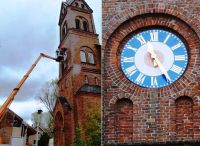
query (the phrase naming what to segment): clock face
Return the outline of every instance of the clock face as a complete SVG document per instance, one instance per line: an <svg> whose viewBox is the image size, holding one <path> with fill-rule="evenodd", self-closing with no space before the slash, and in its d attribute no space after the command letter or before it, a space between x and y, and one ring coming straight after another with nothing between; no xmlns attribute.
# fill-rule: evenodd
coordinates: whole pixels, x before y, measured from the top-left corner
<svg viewBox="0 0 200 146"><path fill-rule="evenodd" d="M122 50L120 61L122 70L127 78L134 83L140 86L150 88L158 88L163 87L169 85L177 80L184 72L187 66L188 60L188 55L186 47L182 40L176 35L168 31L160 29L152 29L150 30L143 31L133 36L129 40L124 46Z"/></svg>

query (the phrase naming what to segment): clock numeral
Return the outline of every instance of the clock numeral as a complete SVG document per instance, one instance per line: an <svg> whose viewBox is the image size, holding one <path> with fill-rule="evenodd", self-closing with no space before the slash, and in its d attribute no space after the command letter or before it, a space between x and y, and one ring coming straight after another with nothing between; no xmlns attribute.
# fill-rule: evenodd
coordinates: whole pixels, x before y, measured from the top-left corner
<svg viewBox="0 0 200 146"><path fill-rule="evenodd" d="M175 55L175 61L184 61L185 59L185 55Z"/></svg>
<svg viewBox="0 0 200 146"><path fill-rule="evenodd" d="M126 69L126 72L131 76L136 73L137 69L136 69L135 65L132 66Z"/></svg>
<svg viewBox="0 0 200 146"><path fill-rule="evenodd" d="M141 83L143 83L146 77L144 74L140 73L136 79L136 82Z"/></svg>
<svg viewBox="0 0 200 146"><path fill-rule="evenodd" d="M154 32L150 32L150 39L151 37L150 41L158 41L158 32L156 31L152 31Z"/></svg>
<svg viewBox="0 0 200 146"><path fill-rule="evenodd" d="M124 62L134 62L134 57L123 57L122 60Z"/></svg>
<svg viewBox="0 0 200 146"><path fill-rule="evenodd" d="M135 53L137 50L137 48L135 48L130 45L126 45L126 49L127 48L134 51Z"/></svg>
<svg viewBox="0 0 200 146"><path fill-rule="evenodd" d="M146 41L142 35L138 35L136 38L139 42L140 40L141 45L147 44L146 43Z"/></svg>
<svg viewBox="0 0 200 146"><path fill-rule="evenodd" d="M157 79L156 77L151 77L151 85L154 86L158 86Z"/></svg>
<svg viewBox="0 0 200 146"><path fill-rule="evenodd" d="M174 64L170 70L178 74L182 71L182 68L176 65L175 66Z"/></svg>
<svg viewBox="0 0 200 146"><path fill-rule="evenodd" d="M170 34L168 34L163 43L165 43L165 45L168 40L170 36Z"/></svg>
<svg viewBox="0 0 200 146"><path fill-rule="evenodd" d="M177 44L171 48L173 51L178 48L182 46L181 45L183 44L179 43Z"/></svg>

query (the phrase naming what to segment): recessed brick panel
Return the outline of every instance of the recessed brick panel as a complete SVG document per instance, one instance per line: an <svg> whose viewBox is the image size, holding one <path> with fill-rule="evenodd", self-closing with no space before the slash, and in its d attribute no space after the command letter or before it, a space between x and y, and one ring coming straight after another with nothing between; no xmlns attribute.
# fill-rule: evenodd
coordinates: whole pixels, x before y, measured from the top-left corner
<svg viewBox="0 0 200 146"><path fill-rule="evenodd" d="M115 130L116 140L117 142L126 143L130 143L132 142L133 128L133 110L133 105L131 100L123 99L117 102L115 106Z"/></svg>

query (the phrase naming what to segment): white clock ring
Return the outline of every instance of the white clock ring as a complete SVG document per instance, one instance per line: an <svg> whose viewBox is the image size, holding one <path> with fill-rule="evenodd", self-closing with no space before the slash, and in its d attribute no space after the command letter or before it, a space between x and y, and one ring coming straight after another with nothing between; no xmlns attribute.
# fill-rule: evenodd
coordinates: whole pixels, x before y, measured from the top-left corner
<svg viewBox="0 0 200 146"><path fill-rule="evenodd" d="M154 66L157 65L158 65L159 68L166 78L168 82L169 81L170 83L171 80L166 70L161 63L157 57L157 56L154 51L152 44L149 42L147 42L148 49L146 50L151 54L151 58L154 59L152 60L156 62L154 62Z"/></svg>

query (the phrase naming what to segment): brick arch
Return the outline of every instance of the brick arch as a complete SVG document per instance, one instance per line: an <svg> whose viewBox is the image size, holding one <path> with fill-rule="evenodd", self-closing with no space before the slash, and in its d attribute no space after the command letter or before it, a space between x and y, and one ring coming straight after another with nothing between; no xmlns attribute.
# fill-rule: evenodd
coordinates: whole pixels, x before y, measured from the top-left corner
<svg viewBox="0 0 200 146"><path fill-rule="evenodd" d="M198 36L191 28L188 24L176 17L168 14L154 15L144 14L134 18L130 18L130 20L125 23L121 24L113 33L110 37L106 45L104 60L106 62L104 70L106 74L110 77L114 86L118 86L124 92L128 92L136 96L140 96L142 92L148 92L148 89L143 88L143 90L136 85L131 83L124 75L121 69L119 59L120 61L120 52L123 46L133 33L140 29L147 29L153 26L159 27L165 29L169 29L175 32L187 41L188 50L189 54L189 64L182 78L178 79L173 85L174 88L165 87L161 89L152 89L156 92L160 92L162 96L169 96L169 93L175 93L178 97L182 89L186 88L188 84L192 83L197 76L195 69L196 71L200 67L197 65L195 60L198 60L198 55L194 52L199 52L198 47L200 45Z"/></svg>
<svg viewBox="0 0 200 146"><path fill-rule="evenodd" d="M57 144L59 146L64 146L64 132L63 134L64 126L64 119L60 111L58 111L55 116L55 120L54 124L55 122L55 128L54 126L55 132L54 130L55 139L54 137L55 141L54 144Z"/></svg>
<svg viewBox="0 0 200 146"><path fill-rule="evenodd" d="M175 120L176 124L176 138L177 140L181 140L186 139L184 140L189 140L193 139L194 128L193 121L193 102L192 98L191 98L187 96L184 96L180 97L175 100L176 112L176 116ZM188 139L185 138L187 137Z"/></svg>
<svg viewBox="0 0 200 146"><path fill-rule="evenodd" d="M132 143L133 127L133 104L131 100L129 99L119 99L114 106L115 114L115 118L114 116L115 122L114 121L115 128L115 141L118 143L123 143L125 142Z"/></svg>
<svg viewBox="0 0 200 146"><path fill-rule="evenodd" d="M109 104L110 106L116 104L118 100L123 99L130 99L133 103L133 98L131 98L131 94L127 93L119 93L121 94L117 94L117 95L112 97L110 100Z"/></svg>
<svg viewBox="0 0 200 146"><path fill-rule="evenodd" d="M104 31L103 39L104 41L102 42L107 42L107 41L111 35L120 25L128 20L133 18L142 14L148 14L155 13L164 14L168 14L176 17L181 19L183 21L190 25L193 30L200 36L200 27L196 24L199 24L199 20L195 17L188 11L184 10L184 9L179 7L175 5L171 5L166 3L157 3L153 2L155 3L150 3L146 5L144 4L139 5L132 8L122 10L121 12L116 15L112 16L112 19L109 15L103 20L111 19L107 25L105 26L103 26L103 33ZM142 6L142 10L141 8ZM105 43L104 45L106 45Z"/></svg>

